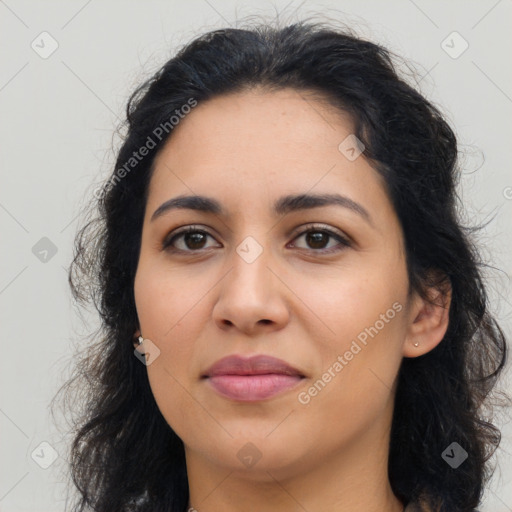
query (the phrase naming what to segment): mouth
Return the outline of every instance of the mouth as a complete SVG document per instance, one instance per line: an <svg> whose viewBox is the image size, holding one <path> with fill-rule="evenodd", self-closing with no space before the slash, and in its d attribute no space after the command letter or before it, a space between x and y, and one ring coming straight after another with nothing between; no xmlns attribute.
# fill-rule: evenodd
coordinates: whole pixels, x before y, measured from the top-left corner
<svg viewBox="0 0 512 512"><path fill-rule="evenodd" d="M236 401L249 402L265 400L292 389L306 377L301 372L284 361L270 356L261 355L248 358L238 356L229 356L218 361L201 377L207 380L214 390L223 397Z"/></svg>

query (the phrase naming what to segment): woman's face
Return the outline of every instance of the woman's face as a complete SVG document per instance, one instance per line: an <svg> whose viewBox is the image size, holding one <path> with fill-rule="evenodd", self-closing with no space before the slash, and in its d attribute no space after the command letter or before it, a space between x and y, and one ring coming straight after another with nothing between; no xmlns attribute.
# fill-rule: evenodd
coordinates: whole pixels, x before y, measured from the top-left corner
<svg viewBox="0 0 512 512"><path fill-rule="evenodd" d="M173 130L172 136L157 157L150 185L135 283L135 294L140 330L150 353L147 370L152 392L166 421L184 442L189 467L202 463L235 471L267 472L283 477L338 457L358 457L385 444L392 416L395 381L402 358L409 354L408 329L415 313L407 302L408 283L401 228L380 177L359 152L350 118L303 93L288 89L273 93L254 91L222 96L196 106ZM166 201L185 196L203 196L218 205L218 211L177 205L158 210ZM239 356L213 369L213 364L229 356ZM193 233L178 235L185 227L193 227ZM266 359L246 360L261 355L281 360ZM205 208L209 201L194 203Z"/></svg>

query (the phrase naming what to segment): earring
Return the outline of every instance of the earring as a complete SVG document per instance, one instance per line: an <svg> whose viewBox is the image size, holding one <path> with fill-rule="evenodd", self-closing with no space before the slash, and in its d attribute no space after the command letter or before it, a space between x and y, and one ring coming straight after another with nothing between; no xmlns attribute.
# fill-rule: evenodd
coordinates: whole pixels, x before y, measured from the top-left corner
<svg viewBox="0 0 512 512"><path fill-rule="evenodd" d="M419 345L419 342L415 342L414 345L416 347L420 346Z"/></svg>
<svg viewBox="0 0 512 512"><path fill-rule="evenodd" d="M142 336L140 336L139 335L138 340L139 345L140 345L142 344L144 340Z"/></svg>

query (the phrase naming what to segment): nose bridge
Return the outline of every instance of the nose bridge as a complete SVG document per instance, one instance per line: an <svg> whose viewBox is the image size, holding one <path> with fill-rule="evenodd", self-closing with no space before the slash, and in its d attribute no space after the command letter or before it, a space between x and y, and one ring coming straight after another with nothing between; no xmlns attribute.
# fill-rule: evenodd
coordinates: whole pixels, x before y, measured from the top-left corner
<svg viewBox="0 0 512 512"><path fill-rule="evenodd" d="M241 237L234 247L233 253L231 256L230 266L234 267L232 271L239 278L246 279L250 279L270 272L266 266L270 264L269 259L271 252L270 241L271 243L271 231L269 228L271 220L265 217L266 213L261 212L261 202L256 204L252 202L249 202L240 209L240 215L236 215L234 230L238 237ZM260 218L260 222L256 221Z"/></svg>
<svg viewBox="0 0 512 512"><path fill-rule="evenodd" d="M233 267L232 274L232 279L238 282L243 286L250 286L253 293L255 286L261 293L268 285L268 274L270 274L268 267L270 263L269 258L271 251L268 242L268 237L264 236L264 232L256 236L250 235L246 236L236 247L232 257L232 263Z"/></svg>
<svg viewBox="0 0 512 512"><path fill-rule="evenodd" d="M269 245L270 241L268 236L261 230L255 235L247 235L234 249L230 257L229 265L231 270L221 284L213 314L218 325L225 329L227 325L232 325L240 330L248 333L257 329L259 325L271 324L275 327L281 327L286 324L288 316L288 309L279 284L279 280L275 279L272 270L272 251Z"/></svg>

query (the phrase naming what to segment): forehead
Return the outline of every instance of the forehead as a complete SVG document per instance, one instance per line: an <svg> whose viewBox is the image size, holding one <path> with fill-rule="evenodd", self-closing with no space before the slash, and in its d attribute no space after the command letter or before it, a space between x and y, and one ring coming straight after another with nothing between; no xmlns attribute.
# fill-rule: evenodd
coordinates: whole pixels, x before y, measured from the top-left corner
<svg viewBox="0 0 512 512"><path fill-rule="evenodd" d="M240 92L218 96L199 104L185 117L173 131L168 146L181 145L185 142L199 146L215 144L219 149L229 148L230 152L247 151L252 147L261 149L263 144L275 149L280 147L283 151L293 143L307 142L311 150L322 147L327 143L336 141L340 134L340 130L349 134L353 132L352 120L349 114L330 105L327 100L318 93L311 91L299 91L288 88L270 92L258 88ZM282 137L278 141L274 138L277 133ZM194 140L189 139L192 130L194 134ZM328 132L331 136L327 141L325 137Z"/></svg>
<svg viewBox="0 0 512 512"><path fill-rule="evenodd" d="M153 204L169 199L170 195L187 194L215 195L226 202L242 200L246 203L263 199L267 204L271 196L311 191L322 193L336 192L351 196L358 201L386 200L382 178L363 157L351 159L342 150L353 136L353 122L348 114L331 106L319 96L306 92L289 89L267 92L260 89L216 97L198 105L176 125L167 142L155 159L148 200Z"/></svg>

